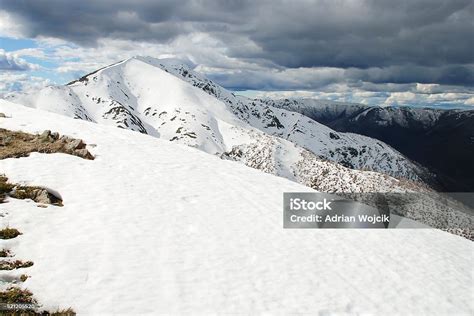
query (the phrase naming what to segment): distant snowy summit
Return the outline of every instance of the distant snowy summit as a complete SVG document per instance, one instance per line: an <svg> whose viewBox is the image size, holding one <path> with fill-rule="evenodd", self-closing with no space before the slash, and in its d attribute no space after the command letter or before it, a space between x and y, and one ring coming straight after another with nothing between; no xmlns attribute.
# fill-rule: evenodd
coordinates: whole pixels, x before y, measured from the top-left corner
<svg viewBox="0 0 474 316"><path fill-rule="evenodd" d="M95 71L64 86L51 86L40 90L9 96L10 101L80 119L135 131L193 147L222 158L239 161L251 167L296 181L319 190L331 192L345 191L354 192L408 190L419 190L418 184L430 184L432 176L426 169L412 161L382 141L356 134L338 132L305 115L263 102L236 95L196 72L187 65L172 59L157 59L149 57L134 57Z"/></svg>

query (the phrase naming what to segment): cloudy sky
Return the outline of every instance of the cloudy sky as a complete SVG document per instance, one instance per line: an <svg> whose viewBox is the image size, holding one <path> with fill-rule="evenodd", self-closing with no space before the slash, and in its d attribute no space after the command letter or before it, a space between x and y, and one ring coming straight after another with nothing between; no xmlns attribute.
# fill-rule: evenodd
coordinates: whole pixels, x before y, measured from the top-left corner
<svg viewBox="0 0 474 316"><path fill-rule="evenodd" d="M280 97L297 96L384 105L404 105L450 107L474 107L474 0L350 0L254 1L232 0L226 1L132 0L75 1L53 0L0 0L0 94L52 84L62 84L105 65L136 55L148 55L156 57L177 57L192 63L198 71L228 88L250 96L269 96Z"/></svg>

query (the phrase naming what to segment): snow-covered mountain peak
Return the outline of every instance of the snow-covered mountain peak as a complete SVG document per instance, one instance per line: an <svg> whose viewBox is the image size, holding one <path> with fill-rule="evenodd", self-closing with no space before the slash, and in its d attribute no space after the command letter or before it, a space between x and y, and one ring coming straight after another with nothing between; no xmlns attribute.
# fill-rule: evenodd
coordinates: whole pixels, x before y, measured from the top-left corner
<svg viewBox="0 0 474 316"><path fill-rule="evenodd" d="M46 88L32 93L13 96L10 101L76 118L136 131L201 149L206 152L242 162L250 166L312 186L316 175L320 178L323 173L310 170L308 178L302 171L323 161L330 161L352 169L366 169L412 180L424 180L429 177L424 169L418 166L384 143L371 138L349 133L339 133L301 114L272 106L268 103L235 95L192 69L182 61L174 59L157 59L150 57L137 56L100 69L64 86ZM360 185L352 186L346 178L344 186L358 191ZM352 171L341 171L333 165L329 169L347 173ZM372 188L376 187L368 185L363 189Z"/></svg>
<svg viewBox="0 0 474 316"><path fill-rule="evenodd" d="M149 56L135 56L129 59L133 59L138 60L156 67L163 68L181 68L191 70L195 68L197 66L191 60L182 58L156 58Z"/></svg>

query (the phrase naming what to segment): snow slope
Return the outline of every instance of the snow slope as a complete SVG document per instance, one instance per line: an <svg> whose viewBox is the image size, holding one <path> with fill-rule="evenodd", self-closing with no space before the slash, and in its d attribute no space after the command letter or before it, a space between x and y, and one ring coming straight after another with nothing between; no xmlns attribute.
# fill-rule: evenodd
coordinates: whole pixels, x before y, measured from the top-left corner
<svg viewBox="0 0 474 316"><path fill-rule="evenodd" d="M0 101L0 111L12 118L0 118L0 128L36 132L48 129L84 140L97 159L90 161L63 154L33 154L24 158L0 160L0 171L16 182L45 186L58 192L63 197L64 207L39 208L32 202L11 199L0 207L2 225L18 228L24 234L9 241L0 240L2 247L10 247L18 258L33 261L35 266L19 272L32 275L22 286L29 288L46 308L71 307L80 315L200 314L281 314L298 313L319 314L472 315L474 308L472 297L473 242L438 230L283 230L282 225L282 193L289 191L311 191L307 187L211 156L197 150L137 133L87 122ZM15 271L2 273L0 280L6 281Z"/></svg>
<svg viewBox="0 0 474 316"><path fill-rule="evenodd" d="M246 146L260 142L262 138L277 137L293 143L299 148L308 150L317 156L353 169L367 169L388 174L395 177L413 180L428 180L430 176L425 170L382 142L361 135L346 133L339 133L303 115L274 107L242 97L238 97L175 60L160 60L148 57L135 57L99 70L64 86L50 87L25 95L12 95L9 100L25 105L95 122L129 129L195 147L212 154L223 154L230 151L236 146ZM291 165L286 164L285 169L291 169ZM292 160L292 166L298 164ZM280 159L279 164L285 164Z"/></svg>
<svg viewBox="0 0 474 316"><path fill-rule="evenodd" d="M324 125L296 111L283 109L263 100L251 99L241 96L237 96L187 66L178 60L170 59L163 59L159 60L151 57L135 57L135 58L168 72L224 102L235 115L252 126L264 132L290 141L298 146L306 149L321 157L354 169L367 169L387 174L395 177L432 182L432 175L425 169L414 163L386 144L375 139L352 133L338 133Z"/></svg>

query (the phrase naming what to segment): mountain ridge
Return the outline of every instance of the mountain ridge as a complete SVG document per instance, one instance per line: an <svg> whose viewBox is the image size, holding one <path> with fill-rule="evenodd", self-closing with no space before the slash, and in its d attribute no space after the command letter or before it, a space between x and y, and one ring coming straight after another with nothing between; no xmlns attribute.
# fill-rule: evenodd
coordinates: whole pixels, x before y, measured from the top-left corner
<svg viewBox="0 0 474 316"><path fill-rule="evenodd" d="M342 104L313 100L295 99L282 99L280 100L267 100L263 101L274 106L298 112L314 119L340 132L352 132L361 134L381 140L389 144L411 159L427 167L435 174L442 190L453 192L474 192L474 168L472 164L474 157L474 110L456 109L442 109L395 107L376 107L360 105Z"/></svg>
<svg viewBox="0 0 474 316"><path fill-rule="evenodd" d="M412 162L389 146L367 137L349 133L340 133L303 115L269 106L231 93L183 64L176 64L176 60L160 60L149 57L134 57L102 68L64 86L48 87L34 93L12 96L11 101L77 118L136 131L201 149L206 152L235 160L246 160L248 165L258 165L263 170L298 181L299 166L302 159L305 164L314 164L307 161L317 161L320 166L325 160L353 169L365 169L415 181L421 181L430 177L426 170ZM259 155L265 151L249 153L252 143L266 143L271 145L270 155ZM245 157L234 155L238 147L248 153ZM279 170L264 168L264 164L281 165ZM263 165L250 160L266 160ZM282 149L287 154L283 155L274 154ZM371 190L376 190L376 185L370 185ZM391 184L387 187L400 186ZM398 181L390 180L392 184Z"/></svg>

